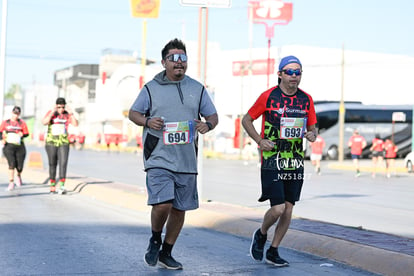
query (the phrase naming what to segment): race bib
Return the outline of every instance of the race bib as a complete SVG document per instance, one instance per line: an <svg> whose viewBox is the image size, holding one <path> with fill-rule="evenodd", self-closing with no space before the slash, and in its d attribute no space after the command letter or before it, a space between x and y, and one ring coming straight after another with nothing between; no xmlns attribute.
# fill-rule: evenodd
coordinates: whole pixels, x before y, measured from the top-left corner
<svg viewBox="0 0 414 276"><path fill-rule="evenodd" d="M280 139L290 139L303 138L304 136L307 118L300 118L282 117L280 123Z"/></svg>
<svg viewBox="0 0 414 276"><path fill-rule="evenodd" d="M194 138L195 129L194 128L194 122L192 121L183 121L181 122L173 122L165 123L164 128L163 137L163 141L165 145L171 145L188 144L193 142Z"/></svg>
<svg viewBox="0 0 414 276"><path fill-rule="evenodd" d="M17 133L13 132L9 132L8 134L7 132L6 142L9 143L19 145L21 144L21 136Z"/></svg>
<svg viewBox="0 0 414 276"><path fill-rule="evenodd" d="M56 136L66 134L65 124L53 124L51 127L51 132L53 136Z"/></svg>

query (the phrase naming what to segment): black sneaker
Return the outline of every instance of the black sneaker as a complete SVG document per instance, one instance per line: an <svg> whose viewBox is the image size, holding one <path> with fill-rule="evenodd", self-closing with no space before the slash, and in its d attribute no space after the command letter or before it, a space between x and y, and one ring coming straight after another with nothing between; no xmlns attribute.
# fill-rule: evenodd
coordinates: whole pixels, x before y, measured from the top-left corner
<svg viewBox="0 0 414 276"><path fill-rule="evenodd" d="M257 261L262 261L263 257L263 253L265 244L267 239L267 235L265 235L261 234L260 229L257 229L253 234L250 250L250 254L253 259Z"/></svg>
<svg viewBox="0 0 414 276"><path fill-rule="evenodd" d="M159 265L165 268L173 270L178 270L183 268L181 263L176 261L171 255L170 253L164 253L162 250L159 255L159 260L158 258Z"/></svg>
<svg viewBox="0 0 414 276"><path fill-rule="evenodd" d="M150 266L154 266L157 264L159 256L159 252L161 245L161 243L156 241L152 241L152 239L151 238L146 252L146 253L144 257L144 261Z"/></svg>
<svg viewBox="0 0 414 276"><path fill-rule="evenodd" d="M266 260L265 258L266 263L271 264L272 264L279 267L288 266L289 264L289 262L281 258L279 255L277 248L272 250L270 247L266 252Z"/></svg>

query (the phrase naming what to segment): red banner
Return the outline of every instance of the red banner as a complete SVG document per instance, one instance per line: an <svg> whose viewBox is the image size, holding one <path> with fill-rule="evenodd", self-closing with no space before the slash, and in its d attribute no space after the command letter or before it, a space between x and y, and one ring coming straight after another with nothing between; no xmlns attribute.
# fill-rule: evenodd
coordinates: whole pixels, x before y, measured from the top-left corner
<svg viewBox="0 0 414 276"><path fill-rule="evenodd" d="M253 21L273 20L285 22L288 22L292 20L292 16L293 4L291 3L287 3L277 0L272 1L269 0L265 1L249 1L249 4L252 9L252 17Z"/></svg>

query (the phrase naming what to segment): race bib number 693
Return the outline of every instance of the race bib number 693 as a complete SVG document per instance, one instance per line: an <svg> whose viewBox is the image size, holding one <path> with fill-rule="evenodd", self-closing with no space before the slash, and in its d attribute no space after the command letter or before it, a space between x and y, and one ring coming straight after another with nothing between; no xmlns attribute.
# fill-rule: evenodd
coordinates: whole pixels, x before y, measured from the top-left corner
<svg viewBox="0 0 414 276"><path fill-rule="evenodd" d="M283 117L281 118L280 127L280 138L283 139L288 139L303 138L304 136L307 118L299 118Z"/></svg>

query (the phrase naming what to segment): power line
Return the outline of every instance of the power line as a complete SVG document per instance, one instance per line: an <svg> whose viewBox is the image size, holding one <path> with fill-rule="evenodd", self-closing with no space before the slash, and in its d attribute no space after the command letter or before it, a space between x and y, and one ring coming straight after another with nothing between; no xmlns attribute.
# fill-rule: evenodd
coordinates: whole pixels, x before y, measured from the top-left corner
<svg viewBox="0 0 414 276"><path fill-rule="evenodd" d="M96 58L75 57L61 56L51 56L31 55L24 55L10 54L6 54L6 57L9 58L25 59L42 60L51 60L70 61L82 61L90 63L98 63L99 61L99 56Z"/></svg>

